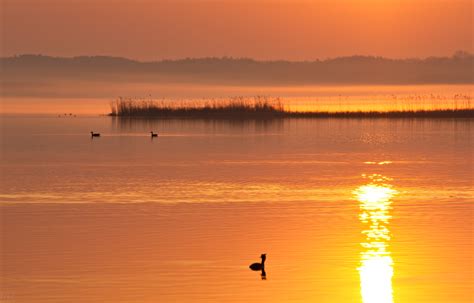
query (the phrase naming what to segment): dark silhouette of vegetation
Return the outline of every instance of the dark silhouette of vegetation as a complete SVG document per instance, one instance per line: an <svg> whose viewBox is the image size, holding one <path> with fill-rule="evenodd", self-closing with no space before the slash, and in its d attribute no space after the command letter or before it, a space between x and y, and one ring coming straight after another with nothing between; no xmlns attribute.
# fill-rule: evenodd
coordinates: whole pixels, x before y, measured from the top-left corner
<svg viewBox="0 0 474 303"><path fill-rule="evenodd" d="M226 102L218 101L188 102L184 103L174 102L174 103L149 100L137 100L120 98L111 103L111 116L122 116L133 117L131 116L166 118L216 118L220 117L225 118L272 118L284 115L286 113L282 104L278 98L274 99L263 97L246 98L240 97L231 98Z"/></svg>
<svg viewBox="0 0 474 303"><path fill-rule="evenodd" d="M401 118L405 117L412 118L421 118L425 117L434 118L452 117L467 118L474 118L474 109L469 107L465 108L422 110L374 111L303 111L292 111L286 110L279 98L261 97L246 98L242 97L235 97L222 102L222 100L216 101L209 100L185 102L172 102L148 100L139 100L120 98L111 103L111 116L126 117L161 118L161 119L174 118L209 119L265 119L288 118Z"/></svg>
<svg viewBox="0 0 474 303"><path fill-rule="evenodd" d="M402 59L394 59L370 56L352 56L310 61L260 61L244 58L193 58L147 62L136 61L123 58L100 56L85 56L69 58L53 57L37 55L24 55L13 57L0 57L0 64L2 71L0 78L11 81L12 79L33 81L58 80L85 80L121 82L147 82L162 83L173 82L248 85L299 85L322 84L387 85L422 84L469 84L474 82L473 70L474 64L474 55L460 51L449 57L438 57Z"/></svg>

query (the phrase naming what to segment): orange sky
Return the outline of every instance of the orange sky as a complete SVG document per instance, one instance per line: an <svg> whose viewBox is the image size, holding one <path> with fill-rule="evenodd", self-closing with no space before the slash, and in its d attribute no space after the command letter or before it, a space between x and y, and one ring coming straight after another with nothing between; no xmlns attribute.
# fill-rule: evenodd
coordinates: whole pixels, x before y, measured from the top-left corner
<svg viewBox="0 0 474 303"><path fill-rule="evenodd" d="M2 56L8 56L16 54L29 53L63 56L88 55L113 55L145 60L169 58L217 56L252 57L258 59L279 59L302 60L359 54L392 57L418 57L450 55L457 50L473 51L473 33L472 26L473 6L471 0L317 0L310 1L292 0L81 0L0 0L2 21Z"/></svg>

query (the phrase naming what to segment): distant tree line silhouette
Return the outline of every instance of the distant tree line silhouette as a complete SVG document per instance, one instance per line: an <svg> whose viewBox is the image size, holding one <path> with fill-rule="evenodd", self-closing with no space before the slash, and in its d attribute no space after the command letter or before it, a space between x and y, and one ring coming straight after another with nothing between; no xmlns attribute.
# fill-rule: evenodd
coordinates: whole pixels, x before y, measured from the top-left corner
<svg viewBox="0 0 474 303"><path fill-rule="evenodd" d="M449 57L436 57L404 59L392 59L370 56L355 56L309 61L259 61L251 59L226 57L218 58L188 58L177 60L166 60L151 62L142 62L118 57L96 56L84 56L68 58L37 55L24 55L0 58L0 64L2 71L0 78L4 80L21 80L52 79L81 80L81 79L115 81L150 81L164 83L169 81L241 85L300 85L323 84L383 84L387 85L420 84L470 84L474 82L474 76L472 72L474 65L474 55L460 51Z"/></svg>

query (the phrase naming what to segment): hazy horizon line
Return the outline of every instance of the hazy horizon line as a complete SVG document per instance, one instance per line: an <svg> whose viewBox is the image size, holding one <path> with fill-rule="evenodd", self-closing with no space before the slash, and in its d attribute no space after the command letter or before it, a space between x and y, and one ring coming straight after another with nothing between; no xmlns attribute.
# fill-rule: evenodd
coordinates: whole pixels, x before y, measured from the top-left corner
<svg viewBox="0 0 474 303"><path fill-rule="evenodd" d="M461 58L474 57L474 53L466 50L457 50L450 55L442 56L408 57L389 57L377 55L370 55L356 54L350 55L321 58L298 60L280 58L282 59L261 59L249 57L237 57L224 55L222 56L209 56L193 57L171 58L166 58L147 60L123 56L109 55L85 55L63 56L59 56L47 54L24 53L6 56L0 55L0 59L10 59L26 57L39 57L57 59L70 59L93 58L105 58L118 59L141 63L173 62L177 61L200 60L226 60L262 62L284 62L297 63L318 62L333 61L339 59L380 59L394 61L425 60L434 59Z"/></svg>

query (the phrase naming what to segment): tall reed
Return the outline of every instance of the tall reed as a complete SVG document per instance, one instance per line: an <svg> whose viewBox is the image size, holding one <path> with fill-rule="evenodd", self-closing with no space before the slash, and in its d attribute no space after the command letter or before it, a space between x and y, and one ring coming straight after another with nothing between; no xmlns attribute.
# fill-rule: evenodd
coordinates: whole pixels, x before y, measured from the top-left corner
<svg viewBox="0 0 474 303"><path fill-rule="evenodd" d="M253 97L237 97L222 99L163 100L119 98L111 103L111 116L134 117L175 118L251 119L294 117L421 117L474 117L474 108L471 102L471 97L466 95L456 95L450 99L437 96L423 96L408 96L402 99L390 95L386 100L370 99L366 100L362 99L351 100L347 98L343 100L332 100L328 103L323 100L313 100L301 103L296 99L290 99L285 102L279 98L265 97L261 96Z"/></svg>
<svg viewBox="0 0 474 303"><path fill-rule="evenodd" d="M111 116L143 116L166 117L191 117L200 116L204 117L209 116L235 117L250 116L276 116L285 114L285 110L283 105L279 98L273 98L257 96L252 98L242 97L235 97L224 100L218 100L214 99L206 100L188 100L167 102L163 100L160 101L147 99L143 99L119 98L111 103Z"/></svg>

